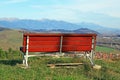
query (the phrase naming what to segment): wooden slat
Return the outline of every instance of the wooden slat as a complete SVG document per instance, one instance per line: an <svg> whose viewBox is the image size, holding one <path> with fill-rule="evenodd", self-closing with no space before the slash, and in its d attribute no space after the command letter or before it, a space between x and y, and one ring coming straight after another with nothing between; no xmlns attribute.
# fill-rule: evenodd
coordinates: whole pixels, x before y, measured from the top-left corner
<svg viewBox="0 0 120 80"><path fill-rule="evenodd" d="M33 37L30 36L29 40L32 41L56 41L60 40L60 37L55 37L53 36L54 37L45 36L47 37L43 36L39 36L35 37L37 36Z"/></svg>
<svg viewBox="0 0 120 80"><path fill-rule="evenodd" d="M90 51L91 50L91 46L67 46L66 48L64 45L62 50L66 52L67 51Z"/></svg>
<svg viewBox="0 0 120 80"><path fill-rule="evenodd" d="M54 64L48 64L49 67L49 65L62 66L74 66L84 64L82 63L58 63Z"/></svg>
<svg viewBox="0 0 120 80"><path fill-rule="evenodd" d="M52 45L59 45L60 43L60 41L30 41L29 44L29 46L39 46Z"/></svg>
<svg viewBox="0 0 120 80"><path fill-rule="evenodd" d="M29 52L59 52L59 47L55 46L43 46L39 47L29 47Z"/></svg>
<svg viewBox="0 0 120 80"><path fill-rule="evenodd" d="M73 37L75 36L67 37L66 36L63 38L65 42L66 40L69 41L67 40L71 41L75 40L79 41L90 40L93 38L90 36L89 37L85 36L81 36Z"/></svg>
<svg viewBox="0 0 120 80"><path fill-rule="evenodd" d="M92 43L92 41L67 41L62 43L64 44L62 45L79 45L77 46L82 45L80 46L85 45L91 45Z"/></svg>
<svg viewBox="0 0 120 80"><path fill-rule="evenodd" d="M62 67L67 68L76 68L78 66L84 64L82 63L57 63L55 64L47 64L48 67L53 68L58 68Z"/></svg>

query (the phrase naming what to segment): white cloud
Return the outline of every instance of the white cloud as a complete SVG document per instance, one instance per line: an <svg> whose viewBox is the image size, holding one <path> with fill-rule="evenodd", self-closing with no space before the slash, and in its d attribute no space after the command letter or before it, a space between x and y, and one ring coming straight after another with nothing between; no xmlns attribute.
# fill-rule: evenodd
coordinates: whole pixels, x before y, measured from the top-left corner
<svg viewBox="0 0 120 80"><path fill-rule="evenodd" d="M100 0L98 1L92 0L92 2L88 3L86 3L79 5L79 2L76 6L78 5L78 10L92 12L100 13L108 15L115 17L120 17L120 8L119 10L120 7L119 2L120 4L120 0Z"/></svg>
<svg viewBox="0 0 120 80"><path fill-rule="evenodd" d="M118 8L117 10L115 9L120 7L119 2L120 4L120 1L118 0L99 0L101 1L92 0L88 1L90 0L83 0L85 1L81 0L73 0L75 1L70 0L69 2L68 0L68 3L61 4L60 2L60 4L46 5L41 5L43 6L39 5L32 5L31 7L39 9L47 9L45 10L52 9L59 9L68 10L66 11L70 10L71 12L71 10L85 12L95 12L109 15L113 16L117 16L118 17L119 16L120 18L119 12L120 14L120 10Z"/></svg>
<svg viewBox="0 0 120 80"><path fill-rule="evenodd" d="M91 2L87 0L83 1L79 0L75 0L75 2L74 0L72 4L72 1L70 2L71 4L59 4L55 5L57 4L51 5L33 5L30 7L45 11L46 12L47 10L47 13L53 12L54 13L59 13L59 14L64 12L64 14L68 14L72 16L76 16L80 15L78 14L82 12L85 13L98 13L108 15L115 17L120 17L120 10L118 9L120 5L116 2L119 0L110 0L112 1L104 0L98 1L92 0ZM89 2L86 2L87 1Z"/></svg>

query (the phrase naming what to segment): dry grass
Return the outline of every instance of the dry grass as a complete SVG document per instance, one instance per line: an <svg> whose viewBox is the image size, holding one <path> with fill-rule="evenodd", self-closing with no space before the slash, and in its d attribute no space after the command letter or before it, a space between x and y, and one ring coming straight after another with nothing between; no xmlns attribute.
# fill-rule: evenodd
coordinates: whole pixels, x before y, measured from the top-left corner
<svg viewBox="0 0 120 80"><path fill-rule="evenodd" d="M22 44L22 33L16 30L3 30L5 31L0 31L0 48L4 49L5 50L9 49L10 48L14 49L15 50L19 50L19 48Z"/></svg>

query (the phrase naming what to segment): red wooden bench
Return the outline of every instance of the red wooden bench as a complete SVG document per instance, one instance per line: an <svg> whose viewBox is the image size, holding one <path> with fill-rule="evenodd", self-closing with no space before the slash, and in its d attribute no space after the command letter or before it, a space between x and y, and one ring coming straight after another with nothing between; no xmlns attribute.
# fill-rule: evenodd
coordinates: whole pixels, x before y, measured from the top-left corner
<svg viewBox="0 0 120 80"><path fill-rule="evenodd" d="M23 53L24 58L23 61L23 65L24 63L27 67L28 65L28 57L30 57L33 55L29 55L29 52L58 52L63 53L61 52L77 51L84 51L86 55L90 61L92 65L94 65L93 58L94 51L96 43L96 34L78 34L72 33L68 34L54 33L24 33L23 36L23 45L21 49L21 50Z"/></svg>

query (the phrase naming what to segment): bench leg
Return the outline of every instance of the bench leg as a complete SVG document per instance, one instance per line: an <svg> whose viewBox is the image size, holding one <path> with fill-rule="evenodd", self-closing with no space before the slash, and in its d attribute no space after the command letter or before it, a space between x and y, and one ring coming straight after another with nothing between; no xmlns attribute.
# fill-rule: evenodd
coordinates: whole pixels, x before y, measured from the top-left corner
<svg viewBox="0 0 120 80"><path fill-rule="evenodd" d="M90 61L92 66L94 66L95 65L93 59L89 56L87 56Z"/></svg>
<svg viewBox="0 0 120 80"><path fill-rule="evenodd" d="M93 58L93 54L94 56L93 52L92 50L92 52L87 54L86 52L86 56L90 61L92 66L96 65L95 64Z"/></svg>
<svg viewBox="0 0 120 80"><path fill-rule="evenodd" d="M27 61L29 59L26 58L26 54L25 56L23 52L22 54L23 60L23 65L28 66Z"/></svg>
<svg viewBox="0 0 120 80"><path fill-rule="evenodd" d="M28 67L28 57L26 55L23 61L26 67Z"/></svg>
<svg viewBox="0 0 120 80"><path fill-rule="evenodd" d="M28 66L28 58L25 54L23 57L23 66L24 64L27 68Z"/></svg>
<svg viewBox="0 0 120 80"><path fill-rule="evenodd" d="M25 55L23 58L23 64L25 64Z"/></svg>

